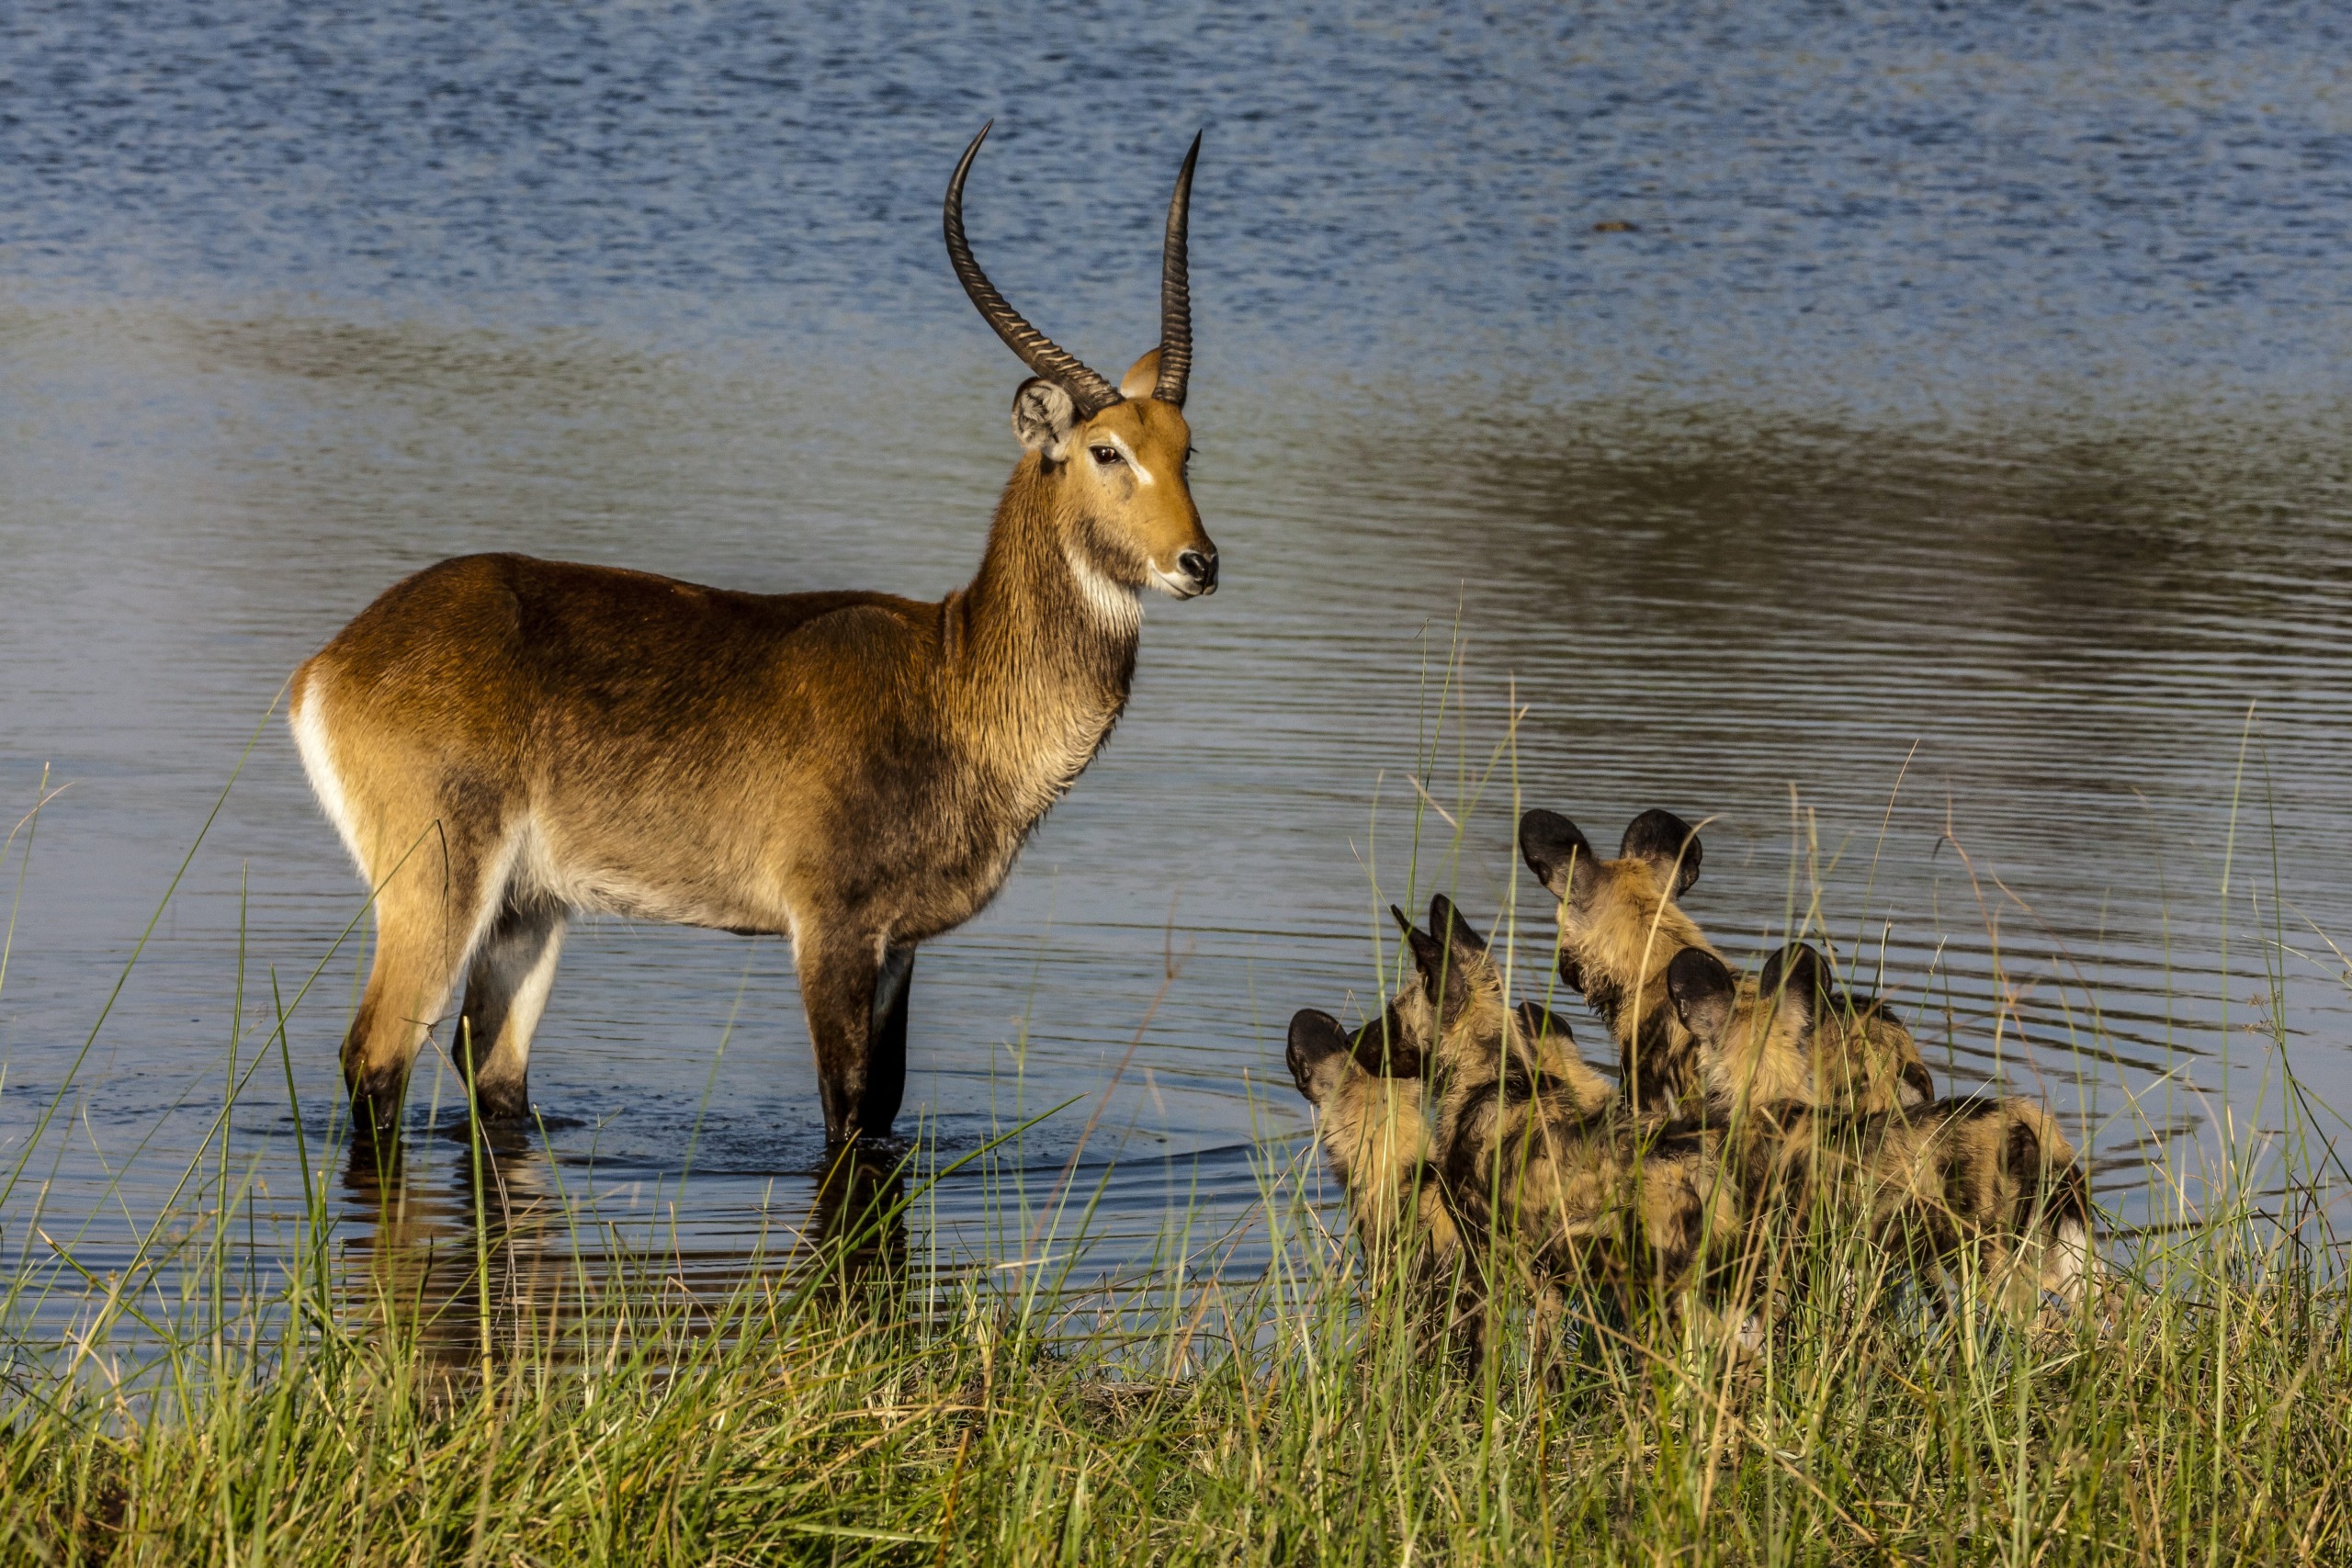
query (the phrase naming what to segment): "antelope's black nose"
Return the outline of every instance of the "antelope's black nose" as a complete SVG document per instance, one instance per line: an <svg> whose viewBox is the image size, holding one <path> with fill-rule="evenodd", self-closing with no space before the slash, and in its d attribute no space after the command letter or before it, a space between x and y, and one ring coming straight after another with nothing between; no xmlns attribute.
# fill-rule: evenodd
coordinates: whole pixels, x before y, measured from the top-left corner
<svg viewBox="0 0 2352 1568"><path fill-rule="evenodd" d="M1192 581L1202 594L1210 593L1216 590L1218 579L1218 558L1214 550L1206 553L1187 549L1179 555L1177 563L1180 569Z"/></svg>

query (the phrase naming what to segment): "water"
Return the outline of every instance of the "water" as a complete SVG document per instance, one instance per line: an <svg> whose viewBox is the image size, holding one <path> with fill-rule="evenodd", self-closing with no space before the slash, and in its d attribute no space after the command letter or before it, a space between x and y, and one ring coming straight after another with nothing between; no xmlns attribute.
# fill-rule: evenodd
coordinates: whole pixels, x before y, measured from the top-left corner
<svg viewBox="0 0 2352 1568"><path fill-rule="evenodd" d="M288 671L395 577L454 552L506 547L773 592L853 584L933 596L967 578L1014 448L1004 416L1019 372L967 306L940 254L936 203L956 153L982 118L999 123L969 195L975 246L1014 302L1111 375L1148 344L1160 204L1191 130L1208 130L1194 217L1196 493L1226 565L1215 600L1150 608L1131 711L990 911L922 956L907 1113L951 1156L1068 1099L986 1181L951 1178L917 1228L961 1258L1050 1252L1022 1228L1074 1159L1115 1262L1190 1206L1204 1264L1248 1268L1261 1170L1295 1156L1305 1114L1280 1063L1289 1012L1363 1005L1382 903L1408 893L1417 755L1443 728L1425 784L1467 833L1424 811L1419 875L1492 919L1512 895L1513 790L1609 838L1645 806L1712 819L1694 915L1743 950L1785 922L1793 844L1817 842L1830 927L1918 1011L1939 1071L2049 1094L2078 1119L2119 1214L2150 1218L2150 1179L2234 1131L2284 1124L2265 1023L2282 999L2290 1064L2322 1098L2352 1107L2342 938L2352 931L2346 363L2352 362L2352 101L2341 16L2319 6L2216 20L2077 8L2033 17L1604 6L1512 20L1364 12L915 17L733 7L474 6L420 19L338 6L27 7L0 19L0 788L12 823L50 777L0 999L0 1151L28 1172L0 1215L11 1265L40 1226L98 1273L123 1266L220 1111L232 1033L250 1069L278 986L309 1144L352 1252L469 1234L466 1145L425 1130L450 1087L419 1076L400 1223L324 1140L360 897L270 708ZM502 1190L590 1192L603 1215L721 1274L806 1223L821 1132L788 953L780 943L595 921L576 930L532 1068L549 1133ZM231 1168L262 1183L254 1246L299 1196L295 1122L273 1058L231 1118ZM198 832L203 840L118 998L107 998Z"/></svg>

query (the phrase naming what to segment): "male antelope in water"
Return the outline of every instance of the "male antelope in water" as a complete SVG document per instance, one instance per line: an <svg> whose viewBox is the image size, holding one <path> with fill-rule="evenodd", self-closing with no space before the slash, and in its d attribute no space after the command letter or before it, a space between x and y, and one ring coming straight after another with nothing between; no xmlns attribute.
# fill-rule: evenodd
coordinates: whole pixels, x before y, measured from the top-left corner
<svg viewBox="0 0 2352 1568"><path fill-rule="evenodd" d="M367 988L342 1050L344 1072L362 1127L392 1126L416 1052L465 976L455 1055L486 1119L524 1115L528 1045L550 990L566 918L580 909L792 938L831 1140L888 1134L902 1098L909 992L915 945L967 921L996 895L1025 838L1098 751L1128 700L1147 586L1185 600L1215 591L1219 563L1188 491L1185 400L1192 350L1185 235L1197 136L1178 176L1165 230L1159 342L1114 388L1012 310L975 261L964 234L961 195L986 127L958 163L944 198L944 232L953 267L981 316L1034 373L1015 392L1012 423L1025 449L1000 499L977 576L937 604L861 591L756 595L606 568L490 554L441 562L391 587L297 672L289 717L311 785L375 891L378 941Z"/></svg>

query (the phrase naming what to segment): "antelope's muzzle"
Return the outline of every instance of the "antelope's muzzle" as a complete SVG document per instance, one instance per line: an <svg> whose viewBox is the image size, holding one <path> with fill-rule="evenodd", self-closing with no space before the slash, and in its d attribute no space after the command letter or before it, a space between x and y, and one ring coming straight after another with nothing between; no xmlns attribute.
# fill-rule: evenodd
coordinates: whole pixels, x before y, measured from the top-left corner
<svg viewBox="0 0 2352 1568"><path fill-rule="evenodd" d="M1215 592L1218 582L1219 562L1217 554L1213 548L1207 551L1185 550L1180 554L1177 560L1179 570L1197 596Z"/></svg>

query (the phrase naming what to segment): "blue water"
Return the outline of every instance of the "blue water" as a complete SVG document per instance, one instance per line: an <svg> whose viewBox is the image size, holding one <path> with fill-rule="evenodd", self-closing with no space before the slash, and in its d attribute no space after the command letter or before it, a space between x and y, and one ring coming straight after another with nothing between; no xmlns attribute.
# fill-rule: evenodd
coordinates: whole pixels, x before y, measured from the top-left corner
<svg viewBox="0 0 2352 1568"><path fill-rule="evenodd" d="M1261 1161L1293 1159L1305 1114L1279 1063L1288 1013L1368 998L1382 904L1442 881L1486 920L1510 898L1512 797L1568 811L1601 840L1649 805L1713 819L1693 913L1736 949L1762 944L1817 878L1829 927L1920 1014L1939 1069L2048 1094L2076 1115L2119 1216L2147 1219L2225 1136L2289 1126L2265 1024L2283 1003L2288 1063L2327 1100L2352 1108L2342 940L2351 930L2351 407L2352 91L2341 12L2284 6L2215 18L2092 6L2036 13L1613 6L1499 16L1184 9L892 15L745 6L15 6L0 18L0 804L13 824L50 773L0 997L0 1156L27 1172L0 1207L11 1267L34 1218L100 1271L122 1264L219 1111L232 1030L250 1066L272 1002L317 973L287 1032L315 1161L354 971L359 893L268 710L289 670L391 580L452 552L509 547L764 590L860 585L933 596L966 579L1013 455L1004 413L1018 376L944 265L936 205L956 152L993 116L968 200L975 246L1016 305L1112 375L1149 343L1166 186L1194 128L1207 133L1194 211L1196 492L1226 566L1215 600L1150 610L1134 706L992 910L922 959L909 1107L952 1150L1075 1096L1016 1156L1050 1189L1099 1104L1081 1162L1118 1156L1100 1223L1135 1239L1188 1204L1247 1230ZM723 1261L807 1207L820 1123L786 948L606 921L576 936L532 1064L552 1168ZM295 1124L274 1066L232 1117L232 1165L292 1203ZM1007 1199L975 1183L944 1190L924 1224L968 1251L1002 1251ZM428 1071L406 1172L423 1211L461 1213L463 1145L427 1135ZM260 737L110 1011L107 995L254 734ZM357 1184L334 1190L349 1245L400 1247ZM1440 730L1422 784L1467 829L1458 854L1405 777Z"/></svg>

